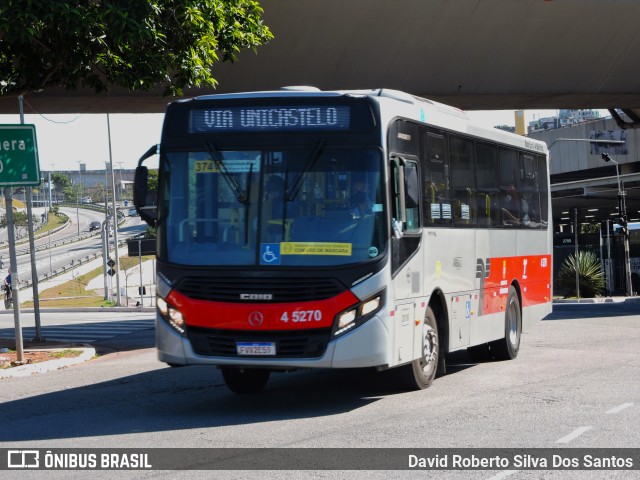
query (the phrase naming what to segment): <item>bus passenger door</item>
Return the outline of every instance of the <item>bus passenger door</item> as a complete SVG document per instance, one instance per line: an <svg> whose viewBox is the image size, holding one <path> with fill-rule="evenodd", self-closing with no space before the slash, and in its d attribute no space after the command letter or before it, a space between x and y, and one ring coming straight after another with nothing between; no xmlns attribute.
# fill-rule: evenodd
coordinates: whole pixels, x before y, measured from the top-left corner
<svg viewBox="0 0 640 480"><path fill-rule="evenodd" d="M392 195L393 210L391 247L392 253L392 275L394 279L395 299L402 299L415 298L422 295L424 279L422 273L422 251L419 247L422 239L422 225L420 211L419 175L417 162L393 156L391 160L393 190Z"/></svg>
<svg viewBox="0 0 640 480"><path fill-rule="evenodd" d="M414 359L417 354L414 350L414 335L422 330L416 328L417 315L416 303L419 297L424 296L423 253L420 248L422 235L422 225L420 211L419 175L417 162L397 157L391 157L391 164L393 219L391 244L393 287L395 302L393 326L393 365L408 362Z"/></svg>
<svg viewBox="0 0 640 480"><path fill-rule="evenodd" d="M394 313L394 323L393 352L392 365L406 363L414 359L413 344L413 339L415 308L415 302L407 302L409 303L397 304Z"/></svg>

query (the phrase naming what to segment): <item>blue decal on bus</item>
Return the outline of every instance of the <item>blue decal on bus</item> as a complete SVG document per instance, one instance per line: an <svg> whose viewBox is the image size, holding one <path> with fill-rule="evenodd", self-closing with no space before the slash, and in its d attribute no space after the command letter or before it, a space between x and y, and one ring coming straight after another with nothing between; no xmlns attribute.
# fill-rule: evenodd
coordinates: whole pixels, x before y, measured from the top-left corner
<svg viewBox="0 0 640 480"><path fill-rule="evenodd" d="M263 265L280 265L281 258L280 251L280 243L261 243L260 262Z"/></svg>

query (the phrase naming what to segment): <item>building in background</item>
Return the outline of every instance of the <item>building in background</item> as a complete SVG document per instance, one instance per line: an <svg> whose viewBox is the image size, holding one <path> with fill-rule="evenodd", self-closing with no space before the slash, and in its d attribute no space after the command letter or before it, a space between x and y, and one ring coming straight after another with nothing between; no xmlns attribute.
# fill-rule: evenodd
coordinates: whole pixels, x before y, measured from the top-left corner
<svg viewBox="0 0 640 480"><path fill-rule="evenodd" d="M574 125L599 119L600 115L599 111L591 109L561 109L557 116L534 118L534 120L529 123L527 133L530 134L537 131L555 129ZM520 111L516 111L516 126L517 128L518 112Z"/></svg>

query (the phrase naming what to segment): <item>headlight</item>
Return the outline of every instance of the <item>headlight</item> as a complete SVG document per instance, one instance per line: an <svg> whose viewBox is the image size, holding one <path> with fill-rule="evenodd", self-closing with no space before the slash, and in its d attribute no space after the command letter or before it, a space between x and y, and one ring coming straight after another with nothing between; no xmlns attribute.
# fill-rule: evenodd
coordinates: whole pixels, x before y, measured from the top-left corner
<svg viewBox="0 0 640 480"><path fill-rule="evenodd" d="M333 334L334 337L341 335L355 327L359 326L371 318L381 309L384 302L384 296L385 290L382 290L368 299L345 311L340 313L336 318L335 330Z"/></svg>
<svg viewBox="0 0 640 480"><path fill-rule="evenodd" d="M165 316L168 315L168 305L166 301L160 297L157 297L157 306L160 313Z"/></svg>
<svg viewBox="0 0 640 480"><path fill-rule="evenodd" d="M158 311L162 319L181 335L185 335L185 322L182 313L175 307L162 298L158 296L156 300Z"/></svg>
<svg viewBox="0 0 640 480"><path fill-rule="evenodd" d="M356 317L356 311L357 310L353 309L349 311L344 313L339 316L338 325L339 329L343 328L354 321L355 321Z"/></svg>

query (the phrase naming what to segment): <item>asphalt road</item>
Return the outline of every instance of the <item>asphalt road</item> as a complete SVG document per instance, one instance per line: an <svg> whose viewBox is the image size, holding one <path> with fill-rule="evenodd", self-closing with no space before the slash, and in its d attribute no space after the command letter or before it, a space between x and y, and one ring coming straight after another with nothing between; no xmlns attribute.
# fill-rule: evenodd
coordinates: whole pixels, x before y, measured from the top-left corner
<svg viewBox="0 0 640 480"><path fill-rule="evenodd" d="M602 305L559 305L551 316L523 337L519 357L514 361L473 364L464 352L450 355L447 374L437 379L429 390L414 392L397 390L388 376L368 371L303 371L275 374L263 393L251 396L236 396L225 387L219 371L211 367L168 368L156 360L151 328L100 341L103 356L90 362L46 374L0 381L0 448L146 448L235 448L389 447L416 448L555 448L640 447L640 363L640 309L638 305L610 304ZM522 469L513 472L498 468L484 471L294 471L91 472L91 478L190 478L346 478L545 479L637 478L637 471L538 471ZM60 472L67 478L86 478L88 472ZM33 472L27 478L49 478L53 472Z"/></svg>

